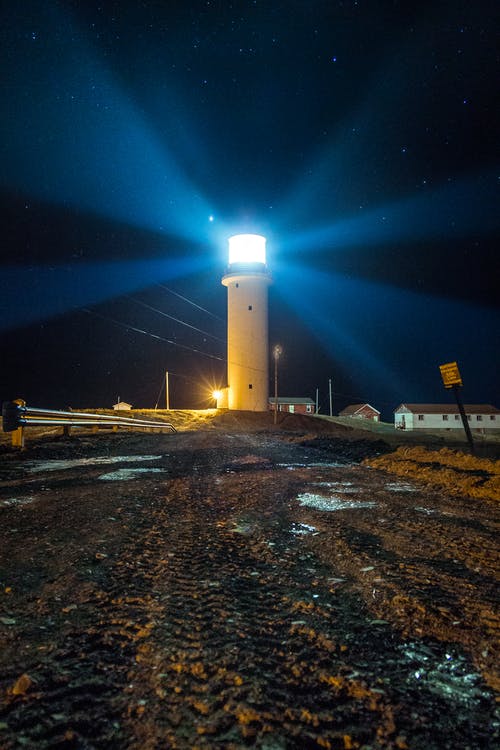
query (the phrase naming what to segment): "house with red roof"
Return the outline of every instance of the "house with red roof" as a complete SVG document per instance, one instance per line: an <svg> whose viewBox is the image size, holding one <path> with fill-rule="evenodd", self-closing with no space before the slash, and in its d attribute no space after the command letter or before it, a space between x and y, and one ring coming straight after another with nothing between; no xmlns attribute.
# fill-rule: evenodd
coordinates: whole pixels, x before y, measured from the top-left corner
<svg viewBox="0 0 500 750"><path fill-rule="evenodd" d="M315 414L315 403L311 398L305 397L278 397L277 401L278 411L283 412L303 414ZM275 398L271 397L269 400L269 409L273 412L276 408Z"/></svg>
<svg viewBox="0 0 500 750"><path fill-rule="evenodd" d="M376 422L380 421L380 416L381 412L367 403L355 404L347 406L346 408L339 412L339 416L346 417L368 419Z"/></svg>

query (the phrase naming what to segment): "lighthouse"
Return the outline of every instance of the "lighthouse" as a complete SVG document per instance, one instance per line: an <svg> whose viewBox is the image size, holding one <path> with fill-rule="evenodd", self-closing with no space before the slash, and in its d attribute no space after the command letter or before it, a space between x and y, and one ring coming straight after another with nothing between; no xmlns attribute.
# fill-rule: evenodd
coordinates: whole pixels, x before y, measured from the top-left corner
<svg viewBox="0 0 500 750"><path fill-rule="evenodd" d="M227 270L221 282L227 289L227 393L227 407L233 410L268 411L269 383L268 308L268 287L271 282L266 263L266 237L254 234L239 234L229 238L229 261Z"/></svg>

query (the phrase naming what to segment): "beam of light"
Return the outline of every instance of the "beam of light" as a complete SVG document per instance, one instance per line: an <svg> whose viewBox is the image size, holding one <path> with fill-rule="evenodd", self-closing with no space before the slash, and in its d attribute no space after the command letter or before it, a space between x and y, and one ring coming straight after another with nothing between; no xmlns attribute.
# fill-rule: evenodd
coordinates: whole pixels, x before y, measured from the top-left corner
<svg viewBox="0 0 500 750"><path fill-rule="evenodd" d="M207 269L210 263L209 257L184 257L168 260L120 261L82 264L78 263L50 266L19 266L2 269L0 292L0 330L14 329L73 311L80 307L97 304L115 297L151 286L160 280L168 281Z"/></svg>
<svg viewBox="0 0 500 750"><path fill-rule="evenodd" d="M434 296L407 292L388 285L352 279L342 275L317 272L307 267L287 263L276 269L276 291L302 319L332 359L351 375L358 390L369 395L375 391L394 403L406 400L420 401L445 400L437 367L439 363L456 360L462 363L462 369L474 375L476 383L482 383L481 392L467 397L483 403L488 398L495 403L495 371L498 358L497 343L490 333L499 329L499 312L488 308L482 308ZM475 352L482 352L482 361L478 364ZM304 287L315 292L304 294Z"/></svg>
<svg viewBox="0 0 500 750"><path fill-rule="evenodd" d="M177 104L173 92L165 91L165 97L170 100L163 134L156 133L83 40L83 32L53 4L37 6L32 15L36 19L37 37L25 33L26 19L15 18L14 23L23 25L18 46L11 45L3 73L8 85L4 87L3 116L0 125L0 159L2 163L1 185L48 202L88 211L135 226L199 241L208 232L208 218L214 211L188 175L188 145L184 154L177 148L177 133L184 130L185 123L177 119Z"/></svg>
<svg viewBox="0 0 500 750"><path fill-rule="evenodd" d="M340 218L330 223L283 238L283 245L286 252L343 250L356 246L390 245L420 242L426 240L438 240L462 238L471 234L481 235L491 233L500 227L500 220L494 199L497 175L485 174L454 184L445 184L424 194L416 195L346 218Z"/></svg>
<svg viewBox="0 0 500 750"><path fill-rule="evenodd" d="M278 292L310 329L321 344L322 348L336 361L344 363L355 379L359 381L358 375L362 374L365 380L365 391L369 380L376 383L383 382L390 384L395 392L404 391L404 383L383 357L366 346L366 331L364 326L359 327L360 319L354 300L361 300L362 288L354 289L355 297L346 299L346 288L336 274L326 274L308 269L298 265L287 264L285 268L278 267L276 273L279 280ZM303 295L304 284L314 290L314 294ZM370 316L369 306L363 302L362 307L366 316Z"/></svg>
<svg viewBox="0 0 500 750"><path fill-rule="evenodd" d="M479 169L476 147L459 152L453 138L437 141L438 129L429 128L429 112L435 109L435 91L422 85L422 80L431 80L436 76L432 56L421 56L428 35L444 21L443 10L436 7L434 21L429 18L410 33L398 35L386 49L385 57L374 60L368 75L363 74L365 92L357 87L358 100L351 98L349 112L333 119L323 132L324 143L311 154L284 197L280 227L303 227L310 224L310 217L315 215L322 226L310 236L303 237L303 243L329 243L336 247L348 247L367 238L369 242L411 240L414 229L417 237L453 237L462 232L484 232L499 226L498 211L492 197L497 191L497 174L466 177ZM442 91L443 101L441 105L461 132L463 104L453 85ZM429 178L439 174L442 185L434 190ZM487 152L483 157L483 164L492 164ZM408 140L402 143L401 132Z"/></svg>
<svg viewBox="0 0 500 750"><path fill-rule="evenodd" d="M309 216L316 212L318 206L334 206L337 214L341 215L353 205L366 204L371 193L379 194L377 187L373 192L374 175L380 175L386 195L391 191L391 180L385 176L388 172L384 157L393 148L385 142L385 134L392 131L393 111L396 103L399 111L402 100L408 96L408 86L404 73L388 61L375 65L371 77L365 76L366 86L365 99L352 107L352 112L335 123L335 131L325 134L326 142L313 153L296 181L292 183L283 203L282 227L302 226Z"/></svg>

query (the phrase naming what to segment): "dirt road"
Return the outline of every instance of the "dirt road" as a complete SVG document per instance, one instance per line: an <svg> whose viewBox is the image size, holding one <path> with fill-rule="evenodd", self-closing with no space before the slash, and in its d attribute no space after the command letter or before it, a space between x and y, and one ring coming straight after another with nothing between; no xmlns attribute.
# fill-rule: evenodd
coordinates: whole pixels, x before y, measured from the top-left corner
<svg viewBox="0 0 500 750"><path fill-rule="evenodd" d="M21 457L9 454L0 458L0 748L25 748L145 748L262 748L268 750L408 748L412 750L497 748L500 722L495 707L498 620L497 505L483 500L445 495L351 460L356 448L317 449L292 436L268 431L234 432L222 429L163 435L104 434L41 443Z"/></svg>

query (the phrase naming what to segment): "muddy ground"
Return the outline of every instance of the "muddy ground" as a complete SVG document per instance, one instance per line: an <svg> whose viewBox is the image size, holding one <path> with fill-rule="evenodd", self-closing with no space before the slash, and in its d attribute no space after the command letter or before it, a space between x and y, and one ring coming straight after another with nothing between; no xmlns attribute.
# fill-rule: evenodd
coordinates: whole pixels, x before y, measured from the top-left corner
<svg viewBox="0 0 500 750"><path fill-rule="evenodd" d="M381 440L298 418L277 426L229 414L207 424L185 424L177 434L110 432L30 440L23 454L4 448L0 458L0 748L130 749L259 748L268 750L337 749L461 750L498 747L500 737L495 698L499 696L498 653L498 460L468 466L465 456L448 451L446 471L464 478L465 485L446 485L439 456L420 455L420 471L410 472L413 447L396 454Z"/></svg>

